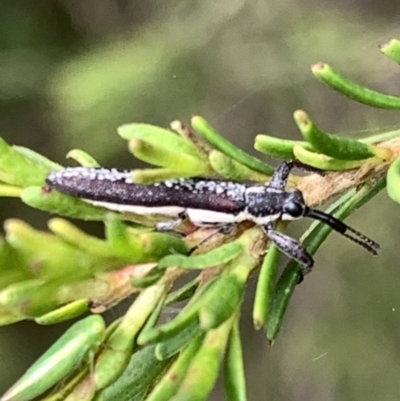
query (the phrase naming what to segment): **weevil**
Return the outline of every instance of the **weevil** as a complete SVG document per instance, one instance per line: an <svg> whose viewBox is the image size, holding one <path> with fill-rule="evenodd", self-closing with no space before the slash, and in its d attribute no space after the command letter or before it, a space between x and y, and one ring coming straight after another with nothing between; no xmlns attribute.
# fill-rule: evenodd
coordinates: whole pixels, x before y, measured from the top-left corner
<svg viewBox="0 0 400 401"><path fill-rule="evenodd" d="M241 183L229 181L194 178L172 179L149 185L141 185L133 183L130 172L125 170L81 167L67 168L50 173L46 180L48 185L63 193L77 197L92 204L121 212L130 212L143 215L158 214L170 218L158 225L159 230L171 228L186 218L199 227L217 227L226 232L236 224L248 220L260 226L268 237L282 252L302 266L301 272L303 276L311 271L314 263L313 258L299 241L276 230L275 225L278 220L293 220L308 217L324 222L334 230L358 244L374 255L380 247L376 242L329 214L307 206L301 191L297 189L286 190L286 186L290 172L296 166L296 162L290 161L281 164L276 170L267 185Z"/></svg>

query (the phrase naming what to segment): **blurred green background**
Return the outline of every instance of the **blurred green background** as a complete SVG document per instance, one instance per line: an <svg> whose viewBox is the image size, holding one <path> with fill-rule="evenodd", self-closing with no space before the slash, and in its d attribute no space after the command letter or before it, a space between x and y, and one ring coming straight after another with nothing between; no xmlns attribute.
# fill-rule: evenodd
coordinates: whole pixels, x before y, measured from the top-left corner
<svg viewBox="0 0 400 401"><path fill-rule="evenodd" d="M150 0L66 0L0 1L0 135L11 143L30 147L63 164L74 164L63 159L71 148L80 148L90 153L104 166L132 167L136 165L116 131L116 126L130 122L144 122L166 126L174 119L188 120L192 114L204 115L222 134L250 152L255 134L266 133L287 138L300 138L291 117L294 110L303 108L327 132L357 137L400 127L399 113L372 109L352 102L329 90L312 76L309 66L316 61L327 62L349 77L372 88L394 94L400 94L400 68L379 53L378 45L400 36L399 18L400 2L364 0L315 1L275 0L172 1ZM264 334L253 331L250 314L256 277L249 283L242 321L249 400L309 400L372 400L400 400L400 272L396 251L399 240L400 206L393 204L383 192L348 221L382 244L382 252L375 258L342 237L333 234L317 254L315 271L296 290L279 337L272 350L268 350ZM29 322L0 329L0 394L66 327L43 328ZM38 228L45 228L48 215L32 210L15 200L0 199L0 218L19 217ZM298 237L308 222L299 222L290 227L291 234ZM220 385L212 394L212 400L223 400ZM101 235L101 225L89 225L88 229ZM116 306L112 313L117 317L122 311Z"/></svg>

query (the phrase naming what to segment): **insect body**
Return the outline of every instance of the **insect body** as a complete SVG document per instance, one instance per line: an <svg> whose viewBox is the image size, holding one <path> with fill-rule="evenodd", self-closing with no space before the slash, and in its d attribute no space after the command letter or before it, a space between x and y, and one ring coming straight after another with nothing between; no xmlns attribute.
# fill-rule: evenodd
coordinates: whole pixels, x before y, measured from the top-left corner
<svg viewBox="0 0 400 401"><path fill-rule="evenodd" d="M303 266L302 274L306 274L311 271L314 261L305 248L295 239L275 230L275 221L280 220L293 220L305 217L310 217L324 222L336 231L360 245L373 254L376 254L379 247L377 243L330 215L307 206L301 193L298 189L286 190L285 188L290 171L295 166L295 162L285 162L277 169L268 185L252 185L226 181L197 178L187 179L175 179L149 185L139 185L132 182L130 172L112 169L76 167L52 172L47 179L48 184L61 192L71 195L98 206L102 206L111 210L141 214L159 214L175 220L162 223L158 228L168 228L187 217L195 226L228 227L243 221L248 220L262 227L269 239L275 243L280 250Z"/></svg>

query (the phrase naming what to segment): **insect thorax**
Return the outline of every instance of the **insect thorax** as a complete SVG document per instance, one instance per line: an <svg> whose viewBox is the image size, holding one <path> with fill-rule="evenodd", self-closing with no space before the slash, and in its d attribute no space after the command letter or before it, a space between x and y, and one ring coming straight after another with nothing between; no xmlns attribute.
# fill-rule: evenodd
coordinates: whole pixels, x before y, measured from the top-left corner
<svg viewBox="0 0 400 401"><path fill-rule="evenodd" d="M251 187L248 187L246 191L246 213L253 218L250 218L258 224L265 224L278 219L280 215L285 197L285 192L283 191L272 188L260 186L255 186Z"/></svg>

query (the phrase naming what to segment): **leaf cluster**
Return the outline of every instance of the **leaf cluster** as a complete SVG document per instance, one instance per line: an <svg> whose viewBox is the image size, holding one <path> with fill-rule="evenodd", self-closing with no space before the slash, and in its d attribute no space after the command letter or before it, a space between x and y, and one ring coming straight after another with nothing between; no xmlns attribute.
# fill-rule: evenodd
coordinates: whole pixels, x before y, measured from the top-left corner
<svg viewBox="0 0 400 401"><path fill-rule="evenodd" d="M26 373L0 400L29 400L44 393L62 380L64 384L51 392L43 399L58 400L205 400L215 384L220 366L224 366L225 387L228 400L246 400L246 393L239 324L241 306L248 277L261 266L254 302L253 317L255 329L263 329L270 344L277 338L291 296L297 284L299 265L291 260L278 278L279 252L273 244L269 245L261 230L244 223L228 236L217 234L207 241L191 256L188 249L210 236L210 229L197 229L189 224L181 226L181 236L156 232L151 228L156 219L129 214L114 214L53 190L44 184L49 172L63 167L33 151L19 146L11 146L0 139L0 195L19 198L32 207L65 217L105 221L105 240L90 236L63 218L52 218L48 224L50 232L38 231L18 219L5 222L5 238L0 241L0 324L9 324L30 318L41 324L52 324L91 312L90 316L73 325ZM328 171L325 175L291 176L290 183L301 189L310 206L318 205L338 195L328 212L343 220L368 201L387 185L388 193L394 201L400 202L400 158L400 130L358 140L331 135L319 128L303 110L294 112L294 119L303 137L298 142L260 133L255 139L255 149L265 155L288 160L296 159L315 168ZM128 148L135 157L156 167L131 171L135 183L145 184L176 177L223 177L228 180L267 182L275 169L259 158L249 155L225 139L202 117L196 116L191 119L192 129L177 121L171 122L171 130L146 124L127 124L118 129L119 135L128 142ZM400 109L400 98L376 92L350 81L326 64L318 63L311 68L314 75L333 89L354 100L374 107ZM311 225L301 239L312 256L330 233L329 227L318 222ZM134 293L138 294L126 314L106 328L99 314ZM157 324L165 307L183 301L187 302L176 317L166 323ZM67 155L83 166L98 166L97 160L82 150L73 150ZM382 52L400 63L400 42L395 40L382 47ZM173 286L177 278L193 270L198 272L196 277L180 287ZM280 231L286 228L283 223L277 223Z"/></svg>

